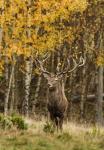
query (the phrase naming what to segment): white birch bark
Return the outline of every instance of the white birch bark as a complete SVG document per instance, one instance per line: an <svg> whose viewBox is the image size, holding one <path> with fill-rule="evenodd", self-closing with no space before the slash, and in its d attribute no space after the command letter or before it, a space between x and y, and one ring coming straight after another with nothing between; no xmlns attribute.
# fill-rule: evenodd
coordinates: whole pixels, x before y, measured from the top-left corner
<svg viewBox="0 0 104 150"><path fill-rule="evenodd" d="M12 114L14 110L14 106L15 98L15 73L14 72L16 71L13 71L12 80L12 85L11 89L12 87L12 92L10 104L10 114Z"/></svg>
<svg viewBox="0 0 104 150"><path fill-rule="evenodd" d="M29 101L30 89L30 85L32 76L33 62L33 55L31 52L31 57L30 58L26 60L25 64L26 68L25 66L26 71L25 78L25 92L24 105L23 103L24 107L23 105L24 109L23 107L24 114L27 118L29 115ZM28 21L27 20L28 27L30 27L31 15L29 12L28 13L27 17ZM31 37L31 32L28 28L28 38ZM36 30L36 35L38 33L39 27L37 27ZM29 6L31 6L31 0L29 0ZM31 48L30 49L32 52Z"/></svg>
<svg viewBox="0 0 104 150"><path fill-rule="evenodd" d="M4 115L7 115L8 112L8 99L9 99L9 91L10 91L9 87L8 87L8 75L10 74L8 73L8 58L5 56L5 82L7 83L5 84ZM2 37L3 37L3 29L2 28L0 28L0 45L2 41ZM6 7L3 5L3 8ZM9 85L10 86L11 83ZM11 82L11 81L10 81Z"/></svg>
<svg viewBox="0 0 104 150"><path fill-rule="evenodd" d="M23 112L26 117L30 116L29 115L29 100L30 90L30 86L32 74L33 61L33 57L32 56L30 57L25 60L25 68L26 72L25 77L25 94L23 106ZM27 14L28 12L27 17L27 24L30 29L31 14L30 14L28 10ZM31 32L29 28L27 32L28 32L28 37L26 38L30 38L31 36ZM31 6L31 0L29 0L29 6ZM30 47L30 51L33 51L31 49ZM30 54L32 55L32 53Z"/></svg>
<svg viewBox="0 0 104 150"><path fill-rule="evenodd" d="M25 78L25 95L24 104L24 108L23 112L24 110L24 116L25 114L27 118L29 114L29 99L30 91L30 87L32 72L32 67L33 63L32 59L27 59L25 62L25 67L26 71Z"/></svg>
<svg viewBox="0 0 104 150"><path fill-rule="evenodd" d="M5 99L4 110L4 115L6 116L8 113L8 105L10 92L11 88L12 82L14 71L14 65L15 67L14 63L13 63L10 76L7 90L6 91ZM8 69L6 73L6 79L8 76L7 77L8 74Z"/></svg>

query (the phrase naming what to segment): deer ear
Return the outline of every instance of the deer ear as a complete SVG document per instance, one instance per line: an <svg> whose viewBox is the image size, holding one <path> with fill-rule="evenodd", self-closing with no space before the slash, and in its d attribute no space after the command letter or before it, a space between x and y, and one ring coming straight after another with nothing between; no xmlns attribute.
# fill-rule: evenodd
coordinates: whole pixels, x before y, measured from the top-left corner
<svg viewBox="0 0 104 150"><path fill-rule="evenodd" d="M50 77L48 74L44 73L43 74L44 78L46 78L48 80Z"/></svg>
<svg viewBox="0 0 104 150"><path fill-rule="evenodd" d="M61 79L65 76L62 74L57 77L60 79Z"/></svg>

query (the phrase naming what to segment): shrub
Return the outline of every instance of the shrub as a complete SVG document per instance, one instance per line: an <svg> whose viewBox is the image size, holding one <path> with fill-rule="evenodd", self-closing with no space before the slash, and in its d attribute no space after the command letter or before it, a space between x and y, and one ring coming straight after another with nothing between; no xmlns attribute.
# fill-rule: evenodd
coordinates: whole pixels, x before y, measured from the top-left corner
<svg viewBox="0 0 104 150"><path fill-rule="evenodd" d="M100 131L99 127L94 126L90 132L90 136L93 137L99 136L101 134Z"/></svg>
<svg viewBox="0 0 104 150"><path fill-rule="evenodd" d="M1 122L4 116L1 114L0 115L0 122Z"/></svg>
<svg viewBox="0 0 104 150"><path fill-rule="evenodd" d="M17 127L17 129L27 130L28 128L27 122L26 124L25 121L21 116L13 115L11 119L11 120L13 124L13 125Z"/></svg>
<svg viewBox="0 0 104 150"><path fill-rule="evenodd" d="M46 122L44 126L43 131L46 133L54 133L55 129L56 128L54 128L52 123Z"/></svg>
<svg viewBox="0 0 104 150"><path fill-rule="evenodd" d="M13 125L13 124L9 117L5 117L2 115L0 115L0 125L1 129L10 129Z"/></svg>
<svg viewBox="0 0 104 150"><path fill-rule="evenodd" d="M27 130L28 128L27 122L26 124L25 121L22 117L18 115L17 117L17 115L7 116L5 117L4 115L0 115L0 128L3 129L9 129L13 127L13 126L17 128L18 129L23 130Z"/></svg>

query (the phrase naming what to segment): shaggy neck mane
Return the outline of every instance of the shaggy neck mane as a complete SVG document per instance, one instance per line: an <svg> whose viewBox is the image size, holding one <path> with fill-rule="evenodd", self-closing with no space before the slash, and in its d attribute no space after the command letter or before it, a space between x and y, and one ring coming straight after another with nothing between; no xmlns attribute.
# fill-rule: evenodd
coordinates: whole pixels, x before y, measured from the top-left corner
<svg viewBox="0 0 104 150"><path fill-rule="evenodd" d="M65 96L64 87L64 83L63 82L59 82L58 86L59 96L62 96L60 97Z"/></svg>
<svg viewBox="0 0 104 150"><path fill-rule="evenodd" d="M50 99L50 100L54 101L58 101L56 100L61 101L65 98L64 87L64 83L63 82L59 82L57 85L55 90L53 91L49 91L48 96Z"/></svg>

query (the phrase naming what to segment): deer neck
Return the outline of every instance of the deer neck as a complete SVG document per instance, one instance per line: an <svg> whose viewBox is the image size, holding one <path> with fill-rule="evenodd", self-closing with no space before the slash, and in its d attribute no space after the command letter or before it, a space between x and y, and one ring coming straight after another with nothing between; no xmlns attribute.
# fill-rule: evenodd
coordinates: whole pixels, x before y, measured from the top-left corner
<svg viewBox="0 0 104 150"><path fill-rule="evenodd" d="M64 87L64 83L59 83L58 86L57 91L57 95L58 93L59 97L61 97L65 96Z"/></svg>

